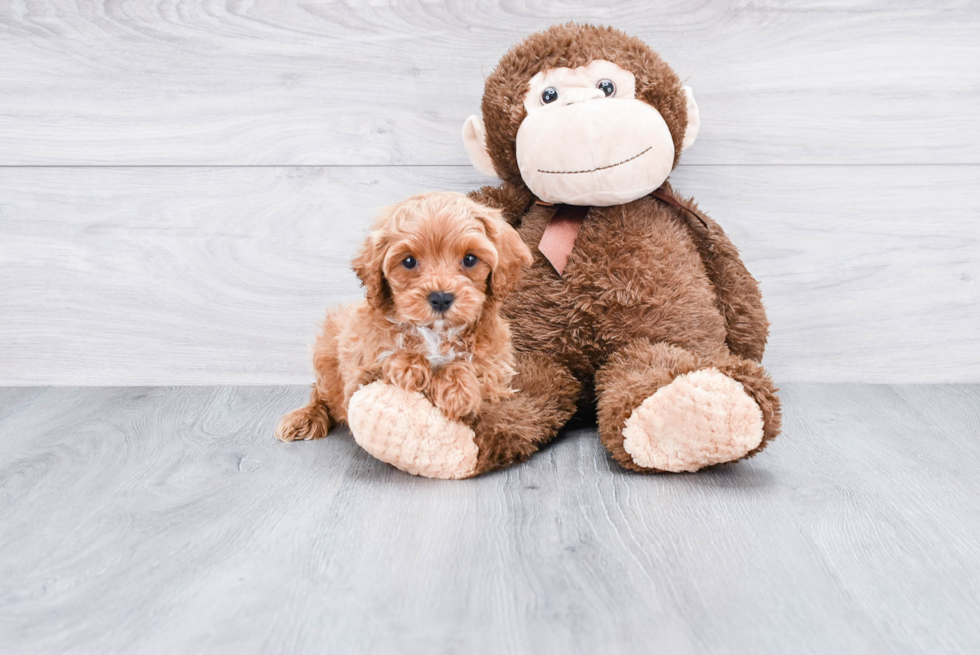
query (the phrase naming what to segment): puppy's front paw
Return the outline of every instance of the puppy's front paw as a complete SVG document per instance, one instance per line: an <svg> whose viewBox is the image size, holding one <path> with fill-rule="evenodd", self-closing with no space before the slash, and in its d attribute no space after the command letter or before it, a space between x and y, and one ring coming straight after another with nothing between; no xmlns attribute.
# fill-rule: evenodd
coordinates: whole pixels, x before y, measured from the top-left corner
<svg viewBox="0 0 980 655"><path fill-rule="evenodd" d="M382 367L382 374L385 379L396 386L407 391L422 391L429 386L431 379L431 368L427 360L419 354L408 351L398 351L387 358Z"/></svg>
<svg viewBox="0 0 980 655"><path fill-rule="evenodd" d="M284 442L318 439L328 435L330 424L328 413L324 408L317 406L306 406L295 410L283 416L278 423L275 434L278 439Z"/></svg>
<svg viewBox="0 0 980 655"><path fill-rule="evenodd" d="M429 391L429 395L434 405L439 409L451 420L457 420L465 416L477 416L481 405L481 387L478 379L470 367L462 365L449 365L437 371L433 378Z"/></svg>

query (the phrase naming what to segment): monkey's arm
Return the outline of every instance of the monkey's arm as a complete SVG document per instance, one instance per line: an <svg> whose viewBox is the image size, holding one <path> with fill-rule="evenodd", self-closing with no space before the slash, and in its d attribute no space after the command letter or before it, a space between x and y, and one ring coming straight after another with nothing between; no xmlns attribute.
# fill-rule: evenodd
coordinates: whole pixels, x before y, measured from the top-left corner
<svg viewBox="0 0 980 655"><path fill-rule="evenodd" d="M505 182L497 186L485 186L470 193L469 197L473 200L490 207L501 210L505 219L512 225L517 227L530 206L533 199L529 191L524 188L518 188Z"/></svg>
<svg viewBox="0 0 980 655"><path fill-rule="evenodd" d="M744 266L737 249L719 225L700 211L692 200L678 198L679 202L693 211L704 220L702 225L690 217L689 223L696 238L698 248L717 295L720 307L726 320L728 331L727 343L733 353L757 361L761 361L767 341L769 324L763 305L758 283Z"/></svg>

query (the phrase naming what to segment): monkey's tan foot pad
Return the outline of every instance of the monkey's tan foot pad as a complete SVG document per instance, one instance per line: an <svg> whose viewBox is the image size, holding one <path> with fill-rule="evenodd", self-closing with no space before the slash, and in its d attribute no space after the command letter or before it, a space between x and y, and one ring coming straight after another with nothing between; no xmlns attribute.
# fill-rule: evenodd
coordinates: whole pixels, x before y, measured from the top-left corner
<svg viewBox="0 0 980 655"><path fill-rule="evenodd" d="M476 469L478 449L472 429L462 424L449 420L420 393L407 391L381 382L374 382L359 389L351 398L348 408L348 423L356 442L372 456L412 475L443 479L459 479L472 476Z"/></svg>
<svg viewBox="0 0 980 655"><path fill-rule="evenodd" d="M761 409L738 382L712 367L679 376L644 400L626 421L623 431L625 450L639 466L669 472L696 471L706 466L738 460L760 445L763 435L763 419Z"/></svg>

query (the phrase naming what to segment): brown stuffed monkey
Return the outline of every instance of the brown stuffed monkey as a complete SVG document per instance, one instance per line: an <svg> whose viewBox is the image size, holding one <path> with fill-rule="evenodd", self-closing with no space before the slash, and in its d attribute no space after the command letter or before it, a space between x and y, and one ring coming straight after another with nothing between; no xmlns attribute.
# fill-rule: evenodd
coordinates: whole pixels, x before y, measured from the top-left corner
<svg viewBox="0 0 980 655"><path fill-rule="evenodd" d="M779 432L780 408L774 385L760 364L769 330L758 287L724 232L689 200L676 199L666 181L684 149L693 143L700 123L692 92L646 43L612 28L567 24L534 34L510 50L486 81L481 117L470 117L462 133L473 165L503 182L474 192L471 197L502 210L535 254L535 262L503 304L518 355L517 395L494 405L487 404L471 425L447 420L422 397L379 382L363 387L351 400L347 416L356 441L371 454L406 471L430 477L465 478L523 460L556 435L580 405L595 404L601 441L618 463L637 472L691 471L744 458L759 452Z"/></svg>

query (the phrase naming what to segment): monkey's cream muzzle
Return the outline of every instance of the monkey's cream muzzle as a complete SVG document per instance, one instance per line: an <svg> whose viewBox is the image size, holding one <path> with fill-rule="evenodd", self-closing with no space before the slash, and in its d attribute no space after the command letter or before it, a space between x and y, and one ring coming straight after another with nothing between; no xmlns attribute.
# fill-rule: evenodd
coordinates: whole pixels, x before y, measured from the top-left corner
<svg viewBox="0 0 980 655"><path fill-rule="evenodd" d="M594 60L587 65L576 68L555 68L540 72L531 78L524 101L526 115L516 136L516 157L523 181L538 198L549 203L589 206L611 206L630 202L650 193L662 185L673 167L675 150L672 136L665 121L657 109L636 97L634 74L607 60ZM488 175L496 174L485 147L485 131L482 119L475 116L468 119L463 131L464 143L475 166ZM683 144L685 149L695 140L699 126L698 110L690 89L685 87L688 118Z"/></svg>
<svg viewBox="0 0 980 655"><path fill-rule="evenodd" d="M668 126L658 111L648 104L636 99L608 98L601 96L582 101L575 100L555 107L546 105L528 113L517 134L516 145L517 160L523 180L535 195L546 202L577 205L608 206L627 203L650 193L666 180L673 166L674 146Z"/></svg>

